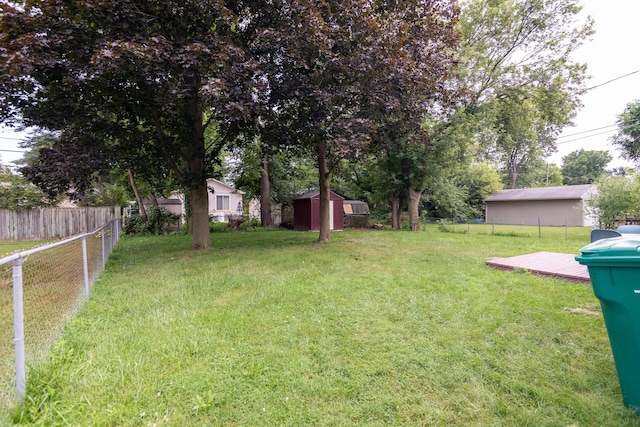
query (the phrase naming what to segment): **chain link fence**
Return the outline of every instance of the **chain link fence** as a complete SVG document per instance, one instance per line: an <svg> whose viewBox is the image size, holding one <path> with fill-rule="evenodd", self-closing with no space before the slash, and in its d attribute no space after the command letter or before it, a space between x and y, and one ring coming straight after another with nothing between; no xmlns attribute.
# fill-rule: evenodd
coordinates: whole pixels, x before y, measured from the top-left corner
<svg viewBox="0 0 640 427"><path fill-rule="evenodd" d="M58 336L62 328L88 297L91 286L97 276L104 268L107 259L118 239L120 228L119 220L114 220L95 231L0 259L0 418L25 395L26 368L44 360L51 346Z"/></svg>

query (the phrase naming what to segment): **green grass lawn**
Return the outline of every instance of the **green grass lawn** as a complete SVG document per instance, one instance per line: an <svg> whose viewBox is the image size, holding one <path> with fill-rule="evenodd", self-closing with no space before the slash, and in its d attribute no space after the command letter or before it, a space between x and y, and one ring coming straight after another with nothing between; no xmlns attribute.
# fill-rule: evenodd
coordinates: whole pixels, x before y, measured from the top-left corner
<svg viewBox="0 0 640 427"><path fill-rule="evenodd" d="M545 228L541 239L536 227L519 236L442 232L430 225L425 232L335 232L329 245L315 245L316 233L273 231L213 234L211 251L191 252L189 236L127 237L120 240L89 300L68 326L45 366L30 369L26 402L13 419L24 424L88 426L206 426L210 425L265 426L374 426L379 425L474 426L640 426L640 418L624 407L602 316L577 313L573 309L601 312L590 285L486 268L484 260L541 251L576 252L589 241L589 229Z"/></svg>

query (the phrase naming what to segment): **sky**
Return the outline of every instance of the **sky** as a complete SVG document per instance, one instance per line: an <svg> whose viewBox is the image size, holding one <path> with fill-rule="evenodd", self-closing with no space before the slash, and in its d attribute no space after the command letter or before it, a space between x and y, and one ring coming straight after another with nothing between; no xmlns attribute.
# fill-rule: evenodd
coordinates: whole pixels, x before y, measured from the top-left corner
<svg viewBox="0 0 640 427"><path fill-rule="evenodd" d="M581 97L583 105L574 120L575 126L566 128L558 139L558 152L548 158L548 162L561 166L563 157L574 151L582 149L589 150L605 150L610 152L614 159L608 167L631 166L631 162L625 161L608 139L616 133L615 125L617 118L624 110L628 103L640 99L640 57L637 53L634 27L640 14L640 0L582 0L583 10L579 18L584 20L588 16L594 17L596 34L574 54L574 60L588 64L588 73L591 77L586 87L600 86L584 93ZM16 133L8 129L0 128L0 158L5 166L22 157L18 145L19 140L25 137L25 133Z"/></svg>
<svg viewBox="0 0 640 427"><path fill-rule="evenodd" d="M623 159L609 140L617 132L615 125L618 117L629 103L640 99L640 57L637 53L637 44L634 31L640 11L640 0L582 0L583 9L581 13L585 17L589 14L595 21L595 33L591 40L586 42L574 55L575 61L588 64L588 73L591 77L585 86L590 87L602 85L583 94L581 98L583 106L574 120L575 126L566 128L558 140L558 152L548 158L549 162L561 166L563 157L574 151L582 149L589 150L607 150L614 159L608 167L631 166L631 163Z"/></svg>

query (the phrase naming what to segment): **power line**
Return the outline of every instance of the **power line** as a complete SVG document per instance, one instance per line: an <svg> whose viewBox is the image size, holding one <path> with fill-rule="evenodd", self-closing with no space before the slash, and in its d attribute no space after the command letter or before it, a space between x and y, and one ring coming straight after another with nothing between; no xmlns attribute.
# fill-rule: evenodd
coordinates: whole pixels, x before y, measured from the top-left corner
<svg viewBox="0 0 640 427"><path fill-rule="evenodd" d="M557 139L559 139L571 137L582 134L589 133L596 131L613 127L617 127L616 123L615 125L610 125L579 132L571 134L559 136Z"/></svg>
<svg viewBox="0 0 640 427"><path fill-rule="evenodd" d="M592 137L601 135L613 132L616 130L614 129L610 129L612 130L602 132L573 139L567 141L557 142L556 145L564 144L566 143L573 142L581 140L590 138Z"/></svg>
<svg viewBox="0 0 640 427"><path fill-rule="evenodd" d="M23 150L12 150L4 149L0 149L0 152L4 152L19 153L24 153L27 151Z"/></svg>
<svg viewBox="0 0 640 427"><path fill-rule="evenodd" d="M586 92L606 85L614 82L621 79L631 76L635 74L640 73L640 70L637 70L630 73L620 76L617 77L603 83L587 88L580 92L581 94Z"/></svg>

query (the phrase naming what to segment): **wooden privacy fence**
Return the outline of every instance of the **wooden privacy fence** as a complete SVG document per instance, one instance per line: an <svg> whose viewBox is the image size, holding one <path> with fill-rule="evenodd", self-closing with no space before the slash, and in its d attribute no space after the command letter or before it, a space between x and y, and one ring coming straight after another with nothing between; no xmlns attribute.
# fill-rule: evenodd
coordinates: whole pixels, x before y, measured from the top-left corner
<svg viewBox="0 0 640 427"><path fill-rule="evenodd" d="M27 210L14 210L0 209L0 241L49 240L63 238L91 231L121 216L120 207L93 207L91 208L43 208Z"/></svg>

